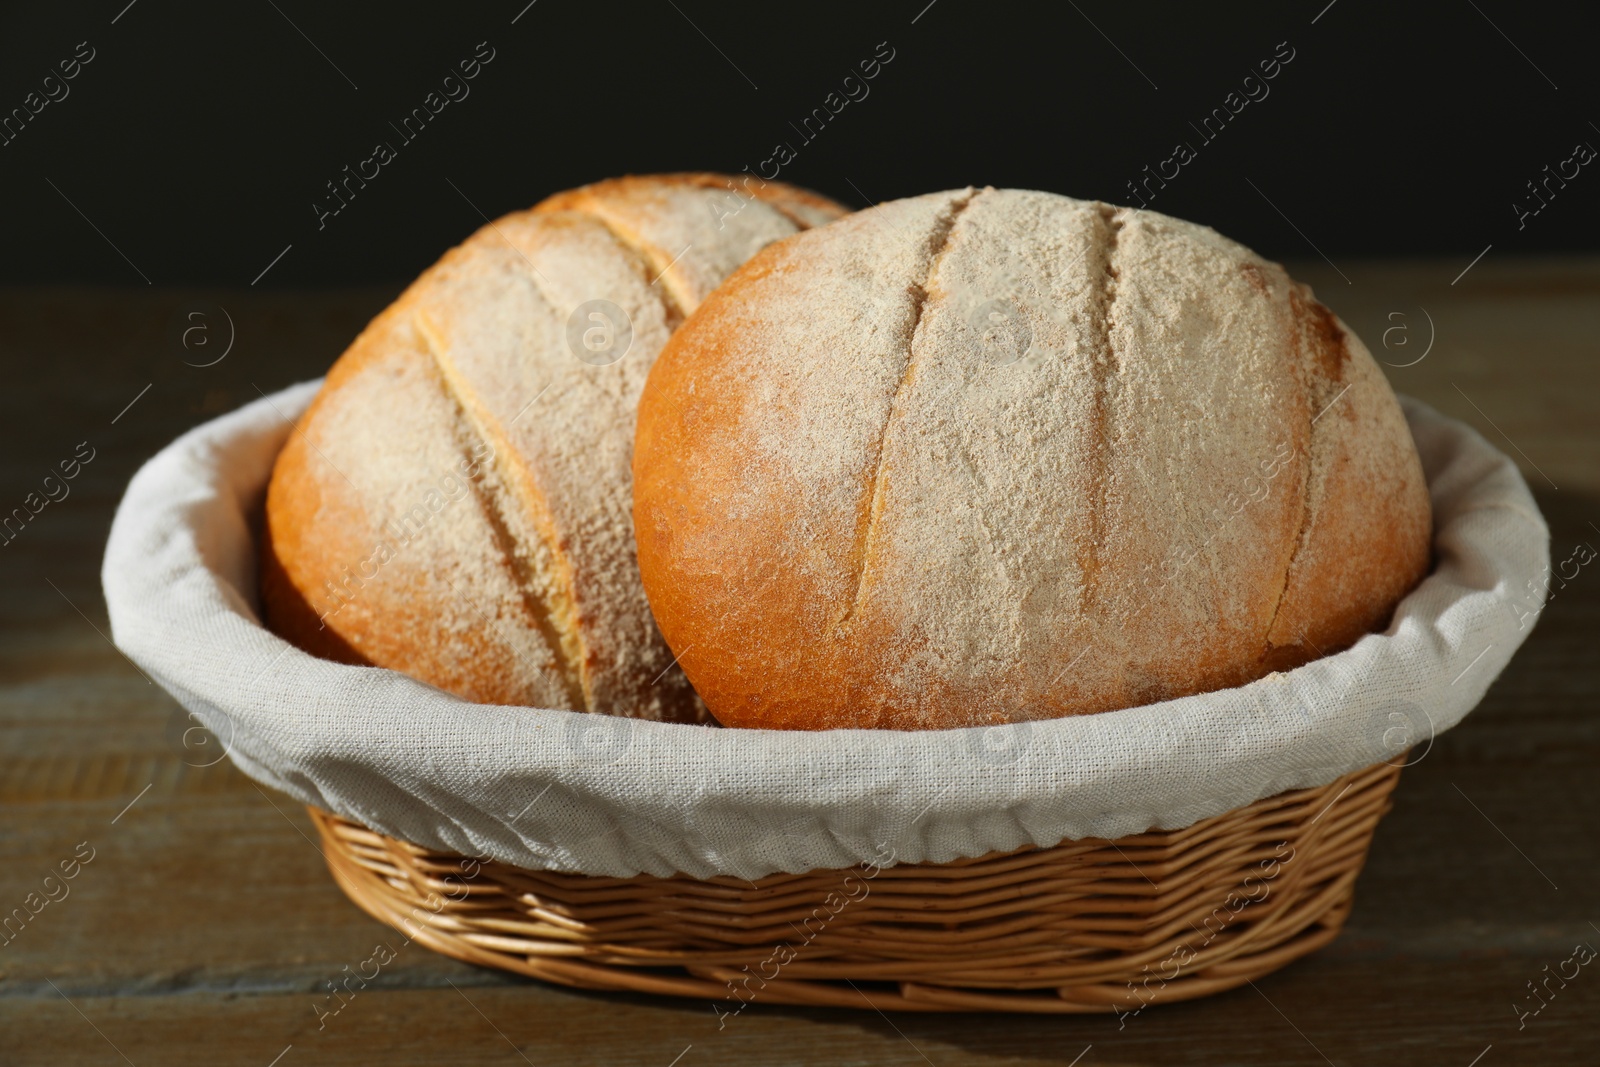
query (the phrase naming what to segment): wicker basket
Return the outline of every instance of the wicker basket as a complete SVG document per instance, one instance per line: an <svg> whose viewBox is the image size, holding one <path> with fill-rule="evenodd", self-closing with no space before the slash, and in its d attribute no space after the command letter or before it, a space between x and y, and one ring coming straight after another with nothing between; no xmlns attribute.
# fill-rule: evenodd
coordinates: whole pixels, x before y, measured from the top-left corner
<svg viewBox="0 0 1600 1067"><path fill-rule="evenodd" d="M1082 840L940 864L920 863L770 875L754 882L730 877L601 877L532 870L425 850L312 808L334 879L362 909L432 949L463 960L573 986L707 998L731 1013L752 1002L894 1009L1044 1012L1133 1012L1148 1004L1198 997L1244 984L1332 941L1350 912L1354 884L1399 773L1398 758L1315 788L1286 792L1177 830L1147 832L1115 840Z"/></svg>

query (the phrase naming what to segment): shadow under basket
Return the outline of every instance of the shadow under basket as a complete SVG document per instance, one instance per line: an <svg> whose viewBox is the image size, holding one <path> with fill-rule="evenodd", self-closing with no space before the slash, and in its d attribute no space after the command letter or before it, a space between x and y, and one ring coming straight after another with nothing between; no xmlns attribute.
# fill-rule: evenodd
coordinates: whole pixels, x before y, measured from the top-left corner
<svg viewBox="0 0 1600 1067"><path fill-rule="evenodd" d="M901 1010L1069 1013L1121 1011L1220 992L1261 977L1333 941L1351 910L1354 886L1379 819L1387 812L1402 760L1396 758L1316 788L1288 791L1177 830L1147 832L1112 840L1086 839L957 861L772 874L753 882L733 877L604 877L530 870L420 848L312 808L332 874L345 893L369 914L444 955L571 986L704 998L734 1009L745 1002Z"/></svg>

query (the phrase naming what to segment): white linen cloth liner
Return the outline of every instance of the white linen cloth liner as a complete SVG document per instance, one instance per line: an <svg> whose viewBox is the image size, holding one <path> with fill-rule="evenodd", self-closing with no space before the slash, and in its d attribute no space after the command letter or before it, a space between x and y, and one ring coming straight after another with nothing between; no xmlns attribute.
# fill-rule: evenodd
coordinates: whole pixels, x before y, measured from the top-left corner
<svg viewBox="0 0 1600 1067"><path fill-rule="evenodd" d="M393 671L336 664L304 654L260 626L256 610L257 526L272 462L321 382L300 384L191 430L150 460L132 480L113 523L102 574L115 643L216 736L188 760L208 763L219 742L247 775L296 799L420 845L535 868L603 875L756 876L876 862L941 862L1025 846L1181 827L1290 788L1322 785L1414 746L1411 760L1474 707L1531 628L1542 600L1549 532L1515 465L1470 428L1402 398L1430 486L1435 514L1436 569L1400 606L1388 630L1311 664L1240 687L1120 711L987 728L900 732L872 730L785 732L664 724L565 711L473 704Z"/></svg>

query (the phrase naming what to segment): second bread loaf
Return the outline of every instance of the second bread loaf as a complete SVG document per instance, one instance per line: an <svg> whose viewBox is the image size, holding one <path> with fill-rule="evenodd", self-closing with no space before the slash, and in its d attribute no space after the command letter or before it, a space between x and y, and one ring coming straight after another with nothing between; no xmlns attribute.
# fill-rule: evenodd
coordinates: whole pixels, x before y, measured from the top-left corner
<svg viewBox="0 0 1600 1067"><path fill-rule="evenodd" d="M630 464L637 400L652 362L675 328L723 278L766 244L843 214L839 205L787 185L750 183L736 196L720 175L693 174L619 179L574 190L485 226L426 272L368 327L340 359L279 457L269 486L261 591L269 626L307 651L342 661L393 668L474 701L574 709L684 722L701 716L702 708L657 631L638 576L630 511Z"/></svg>

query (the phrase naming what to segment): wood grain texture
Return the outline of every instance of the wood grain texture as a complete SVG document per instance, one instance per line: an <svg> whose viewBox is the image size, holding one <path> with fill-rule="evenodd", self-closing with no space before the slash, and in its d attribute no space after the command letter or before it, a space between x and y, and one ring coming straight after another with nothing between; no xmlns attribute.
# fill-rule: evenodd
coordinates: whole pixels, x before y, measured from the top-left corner
<svg viewBox="0 0 1600 1067"><path fill-rule="evenodd" d="M63 500L47 505L0 553L0 851L0 914L16 909L82 841L96 850L61 900L44 906L0 952L0 1061L17 1065L155 1063L326 1064L603 1064L692 1067L709 1064L1070 1064L1256 1064L1399 1063L1458 1067L1512 1064L1588 1065L1600 1060L1600 976L1588 967L1520 1030L1513 1006L1580 941L1600 944L1600 810L1594 767L1600 762L1600 567L1585 567L1556 594L1534 634L1478 710L1404 774L1374 845L1345 934L1329 948L1249 987L1198 1002L1153 1007L1119 1030L1116 1017L919 1016L753 1006L720 1030L711 1005L566 990L480 970L408 946L320 1032L316 1010L328 988L394 933L361 913L332 886L307 819L286 797L261 791L217 755L178 706L109 646L97 572L111 510L135 467L185 427L326 368L393 291L326 293L16 290L0 292L0 355L6 368L0 508L15 507L80 440L98 449ZM1291 265L1383 361L1406 362L1422 349L1385 348L1382 331L1402 321L1419 345L1433 317L1436 344L1420 364L1386 369L1394 386L1472 424L1521 463L1551 524L1556 562L1585 540L1600 548L1600 351L1600 259L1500 263L1488 258L1451 288L1462 263L1339 264L1355 284L1308 264ZM190 368L163 338L169 316L196 295L226 306L239 331L235 352L212 368ZM111 419L149 383L153 387L113 425Z"/></svg>

